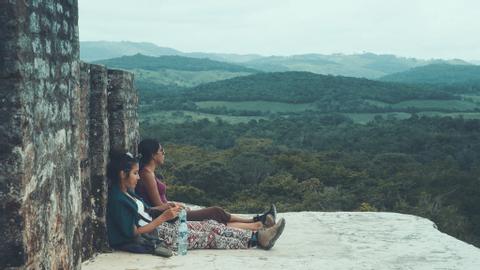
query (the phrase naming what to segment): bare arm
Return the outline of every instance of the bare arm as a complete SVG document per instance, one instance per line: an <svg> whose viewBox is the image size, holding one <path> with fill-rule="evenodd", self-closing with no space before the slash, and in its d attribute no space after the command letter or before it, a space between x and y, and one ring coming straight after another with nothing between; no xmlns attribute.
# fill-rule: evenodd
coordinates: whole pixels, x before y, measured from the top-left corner
<svg viewBox="0 0 480 270"><path fill-rule="evenodd" d="M150 201L154 207L165 207L161 209L158 210L164 210L168 208L168 205L164 206L165 204L161 201L159 192L157 187L157 183L155 179L154 173L146 171L142 174L142 180L144 184Z"/></svg>
<svg viewBox="0 0 480 270"><path fill-rule="evenodd" d="M176 206L169 203L163 203L162 205L153 207L151 208L156 209L162 211L162 212L174 206Z"/></svg>
<svg viewBox="0 0 480 270"><path fill-rule="evenodd" d="M173 207L165 211L159 216L151 222L146 225L139 227L135 227L134 225L134 234L136 235L146 233L148 233L152 231L157 227L164 222L174 218L176 217L181 209L180 207Z"/></svg>

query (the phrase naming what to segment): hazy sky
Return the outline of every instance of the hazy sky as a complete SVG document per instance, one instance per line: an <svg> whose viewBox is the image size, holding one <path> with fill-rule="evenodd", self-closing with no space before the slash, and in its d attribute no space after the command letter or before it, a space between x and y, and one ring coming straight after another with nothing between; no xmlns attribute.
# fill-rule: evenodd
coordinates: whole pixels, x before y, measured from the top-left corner
<svg viewBox="0 0 480 270"><path fill-rule="evenodd" d="M95 41L99 40L118 41L124 40L152 42L160 46L170 47L186 52L199 51L203 52L254 53L265 55L286 55L310 53L359 53L363 52L388 53L404 56L422 58L459 58L467 60L480 60L480 0L270 0L91 0L79 0L80 41Z"/></svg>

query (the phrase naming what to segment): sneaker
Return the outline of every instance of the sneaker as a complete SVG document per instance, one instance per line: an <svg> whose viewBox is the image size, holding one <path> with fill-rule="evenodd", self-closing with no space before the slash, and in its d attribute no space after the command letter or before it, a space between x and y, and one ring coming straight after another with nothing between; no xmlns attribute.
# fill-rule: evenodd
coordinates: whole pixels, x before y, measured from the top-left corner
<svg viewBox="0 0 480 270"><path fill-rule="evenodd" d="M165 257L171 257L173 254L172 250L166 247L165 245L161 244L155 247L153 254L158 256Z"/></svg>
<svg viewBox="0 0 480 270"><path fill-rule="evenodd" d="M276 207L274 204L272 204L269 210L266 214L271 214L275 222L277 212Z"/></svg>
<svg viewBox="0 0 480 270"><path fill-rule="evenodd" d="M269 214L267 215L266 216L264 224L263 222L264 228L269 228L275 225L275 220L271 214Z"/></svg>
<svg viewBox="0 0 480 270"><path fill-rule="evenodd" d="M281 218L275 225L269 228L259 230L258 232L257 241L259 247L263 249L267 250L271 249L274 245L277 239L279 238L283 231L285 226L285 219Z"/></svg>
<svg viewBox="0 0 480 270"><path fill-rule="evenodd" d="M268 215L272 215L271 216L273 219L273 223L275 223L277 211L276 212L276 208L274 204L272 204L269 210L270 211L268 211L261 215L258 215L253 218L254 222L258 222L258 221L262 222L262 224L266 225L266 220Z"/></svg>

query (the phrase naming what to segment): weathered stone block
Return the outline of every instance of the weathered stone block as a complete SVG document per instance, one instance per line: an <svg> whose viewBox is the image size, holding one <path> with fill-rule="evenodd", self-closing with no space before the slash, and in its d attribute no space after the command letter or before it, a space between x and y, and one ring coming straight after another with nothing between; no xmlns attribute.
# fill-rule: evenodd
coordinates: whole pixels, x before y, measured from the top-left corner
<svg viewBox="0 0 480 270"><path fill-rule="evenodd" d="M95 251L104 251L108 249L108 245L106 229L106 209L108 189L106 170L108 162L108 154L110 150L110 144L107 103L108 101L107 91L108 77L107 70L104 66L96 65L90 65L91 71L91 76L90 121L90 136L91 140L89 140L90 148L89 154L91 162L91 177L93 204L93 209L94 217L92 221L92 225L95 236L93 240L93 247Z"/></svg>
<svg viewBox="0 0 480 270"><path fill-rule="evenodd" d="M84 152L85 156L83 162L82 171L86 170L82 176L82 226L83 230L82 245L82 254L84 259L91 257L95 252L106 251L108 247L106 233L106 207L108 187L106 176L106 168L108 161L109 144L107 100L107 69L102 66L82 63L81 68L81 86L83 94L82 103L85 118L84 123L86 126L84 145L88 149L88 153Z"/></svg>
<svg viewBox="0 0 480 270"><path fill-rule="evenodd" d="M90 90L90 65L82 62L80 65L80 85L77 97L80 101L80 120L78 128L79 130L79 153L81 173L82 204L82 258L87 258L92 256L94 252L92 245L94 234L93 236L91 218L92 214L91 191L90 165L89 150L89 137L90 123L89 119L90 113L89 114Z"/></svg>
<svg viewBox="0 0 480 270"><path fill-rule="evenodd" d="M117 70L108 70L108 78L109 82L108 87L108 100L110 144L111 148L136 153L139 140L138 117L137 109L138 107L138 96L134 86L134 79L133 74L125 71Z"/></svg>

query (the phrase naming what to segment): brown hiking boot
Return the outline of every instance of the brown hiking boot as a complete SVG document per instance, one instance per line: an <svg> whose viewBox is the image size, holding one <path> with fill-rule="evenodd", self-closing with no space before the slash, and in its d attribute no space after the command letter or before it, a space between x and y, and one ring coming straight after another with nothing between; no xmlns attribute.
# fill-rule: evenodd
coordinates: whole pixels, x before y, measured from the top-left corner
<svg viewBox="0 0 480 270"><path fill-rule="evenodd" d="M274 245L276 241L282 233L284 229L285 225L285 219L281 218L276 224L269 228L265 228L258 231L258 235L257 242L259 247L263 249L267 250L271 249Z"/></svg>

